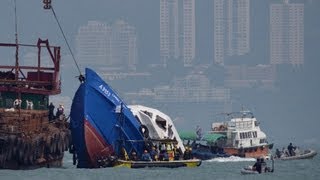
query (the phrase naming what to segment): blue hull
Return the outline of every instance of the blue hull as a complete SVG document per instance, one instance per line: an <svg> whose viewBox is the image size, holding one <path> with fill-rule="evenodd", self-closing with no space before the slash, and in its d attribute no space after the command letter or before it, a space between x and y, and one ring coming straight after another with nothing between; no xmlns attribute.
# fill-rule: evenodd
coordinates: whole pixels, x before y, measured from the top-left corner
<svg viewBox="0 0 320 180"><path fill-rule="evenodd" d="M87 68L85 82L80 85L74 97L71 109L70 119L73 142L78 162L77 166L80 168L91 168L98 167L99 165L98 161L113 156L119 156L122 148L124 148L128 154L129 153L134 150L140 156L144 148L144 139L140 129L141 129L140 124L126 105L107 83L106 83L92 70Z"/></svg>

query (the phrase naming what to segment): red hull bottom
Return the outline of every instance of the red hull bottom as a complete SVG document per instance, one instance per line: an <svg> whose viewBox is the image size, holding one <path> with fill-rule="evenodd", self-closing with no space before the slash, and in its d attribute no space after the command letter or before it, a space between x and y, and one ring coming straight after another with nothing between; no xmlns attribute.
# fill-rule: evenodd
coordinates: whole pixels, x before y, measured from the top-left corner
<svg viewBox="0 0 320 180"><path fill-rule="evenodd" d="M241 148L226 147L224 148L224 152L231 155L243 157L249 158L253 158L264 157L268 155L269 155L269 145L264 145L266 146L251 147L245 148L239 149Z"/></svg>
<svg viewBox="0 0 320 180"><path fill-rule="evenodd" d="M85 140L87 152L88 152L88 155L93 167L99 167L99 161L103 160L113 155L114 153L114 151L111 145L108 145L102 137L93 127L86 119L84 122L84 124Z"/></svg>

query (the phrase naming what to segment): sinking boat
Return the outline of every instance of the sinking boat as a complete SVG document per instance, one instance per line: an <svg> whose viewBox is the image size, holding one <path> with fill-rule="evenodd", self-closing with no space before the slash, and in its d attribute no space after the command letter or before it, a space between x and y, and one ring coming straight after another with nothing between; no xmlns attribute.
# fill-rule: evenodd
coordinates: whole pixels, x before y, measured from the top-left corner
<svg viewBox="0 0 320 180"><path fill-rule="evenodd" d="M252 112L248 111L239 111L241 112L226 113L227 121L222 122L218 122L212 123L212 129L211 133L225 135L226 137L226 143L222 145L224 152L230 155L251 158L268 157L270 153L269 150L273 148L273 143L268 143L266 134L260 129L258 120L254 116Z"/></svg>
<svg viewBox="0 0 320 180"><path fill-rule="evenodd" d="M113 89L96 74L93 70L86 68L85 73L85 79L78 89L74 96L70 114L71 132L73 140L74 152L74 159L78 168L96 168L101 166L101 162L111 163L111 167L114 157L120 156L124 148L124 150L129 154L134 151L139 157L144 149L145 144L142 132L141 125L124 102L120 98Z"/></svg>
<svg viewBox="0 0 320 180"><path fill-rule="evenodd" d="M143 168L150 167L148 168L160 167L169 168L188 167L197 167L201 165L202 161L199 159L191 159L189 160L184 160L166 161L132 161L118 160L116 163L115 167L119 167L136 168Z"/></svg>

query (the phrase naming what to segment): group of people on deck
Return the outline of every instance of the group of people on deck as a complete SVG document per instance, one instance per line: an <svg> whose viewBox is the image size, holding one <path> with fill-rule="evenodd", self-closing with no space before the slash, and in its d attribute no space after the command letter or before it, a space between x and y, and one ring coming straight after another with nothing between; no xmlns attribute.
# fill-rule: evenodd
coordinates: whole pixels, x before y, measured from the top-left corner
<svg viewBox="0 0 320 180"><path fill-rule="evenodd" d="M52 102L51 102L48 107L49 111L49 121L51 121L55 119L56 118L60 119L61 120L63 119L64 113L64 106L61 104L59 104L59 108L58 106L55 116L54 113L54 111L55 107Z"/></svg>
<svg viewBox="0 0 320 180"><path fill-rule="evenodd" d="M21 109L22 100L20 99L15 99L13 103L13 108L16 109ZM28 110L32 110L33 108L33 102L28 100L26 100L26 109Z"/></svg>
<svg viewBox="0 0 320 180"><path fill-rule="evenodd" d="M287 148L288 149L284 148L283 148L281 152L279 149L276 149L276 153L275 154L277 158L285 157L294 156L297 154L299 154L299 148L295 146L292 145L292 143L290 143Z"/></svg>
<svg viewBox="0 0 320 180"><path fill-rule="evenodd" d="M150 150L146 149L144 151L140 159L138 156L136 152L134 151L132 151L130 156L128 160L137 161L168 161L186 159L193 159L192 153L192 149L187 147L186 146L186 150L183 154L180 148L177 148L177 146L169 143L165 144L166 143L161 143L158 148L156 145L153 145Z"/></svg>

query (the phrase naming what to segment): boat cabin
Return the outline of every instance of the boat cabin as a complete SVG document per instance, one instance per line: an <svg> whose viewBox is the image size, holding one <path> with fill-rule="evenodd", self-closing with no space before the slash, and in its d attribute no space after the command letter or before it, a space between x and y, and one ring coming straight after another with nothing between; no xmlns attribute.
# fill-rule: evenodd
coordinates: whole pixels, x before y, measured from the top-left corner
<svg viewBox="0 0 320 180"><path fill-rule="evenodd" d="M161 140L169 139L173 140L173 139L177 141L177 145L181 150L183 153L185 150L185 148L181 139L173 123L173 122L169 116L156 109L140 105L130 105L129 107L134 115L137 119L142 125L146 126L148 132L148 136L152 139L163 139Z"/></svg>
<svg viewBox="0 0 320 180"><path fill-rule="evenodd" d="M212 129L213 133L217 133L226 135L227 137L227 146L230 146L238 148L252 147L256 146L267 145L268 143L266 139L267 138L265 133L260 129L259 124L259 123L252 113L248 112L241 112L238 117L233 113L228 114L228 115L231 119L230 120L225 122L213 123L212 125Z"/></svg>
<svg viewBox="0 0 320 180"><path fill-rule="evenodd" d="M36 45L19 44L11 43L0 43L0 50L15 47L16 55L12 61L2 60L0 59L2 65L0 67L0 108L12 108L14 102L17 98L21 103L21 108L27 108L27 101L33 102L33 109L47 109L49 99L49 95L61 94L60 69L60 47L50 46L48 40L43 40L39 39ZM35 57L24 59L20 63L18 51L22 53L24 48L30 50L29 48L36 49ZM41 54L47 51L47 57L44 62L41 58ZM22 65L27 62L30 66ZM2 62L8 62L6 64Z"/></svg>

